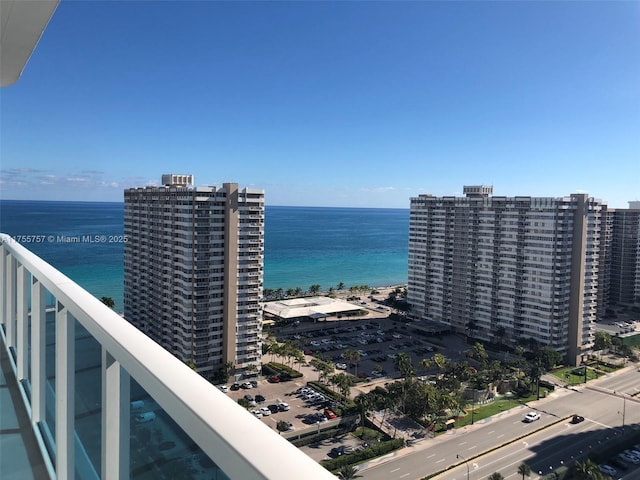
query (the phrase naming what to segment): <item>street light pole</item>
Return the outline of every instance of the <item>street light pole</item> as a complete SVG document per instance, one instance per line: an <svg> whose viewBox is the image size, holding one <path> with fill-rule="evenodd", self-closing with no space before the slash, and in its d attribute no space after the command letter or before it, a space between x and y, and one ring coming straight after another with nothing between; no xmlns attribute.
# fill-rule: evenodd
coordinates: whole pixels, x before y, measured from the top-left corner
<svg viewBox="0 0 640 480"><path fill-rule="evenodd" d="M622 413L622 431L624 432L625 423L626 405L626 397L623 392L619 395L623 398L623 408L622 412L618 411L618 414ZM614 391L614 395L618 396L618 393Z"/></svg>
<svg viewBox="0 0 640 480"><path fill-rule="evenodd" d="M465 462L467 471L467 480L469 480L469 465L467 460L466 459L466 458L459 454L457 454L456 457L457 459L461 459Z"/></svg>
<svg viewBox="0 0 640 480"><path fill-rule="evenodd" d="M475 387L473 391L472 404L472 408L471 425L475 424L474 423L474 418L475 406L476 396L476 392Z"/></svg>

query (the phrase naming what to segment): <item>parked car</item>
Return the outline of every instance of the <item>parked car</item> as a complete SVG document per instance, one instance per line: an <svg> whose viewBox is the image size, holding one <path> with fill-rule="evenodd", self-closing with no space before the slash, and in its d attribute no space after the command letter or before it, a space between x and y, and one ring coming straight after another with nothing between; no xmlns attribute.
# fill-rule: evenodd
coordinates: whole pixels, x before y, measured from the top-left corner
<svg viewBox="0 0 640 480"><path fill-rule="evenodd" d="M262 395L261 394L257 394L255 397L255 401L259 403L263 402L265 401L265 397Z"/></svg>
<svg viewBox="0 0 640 480"><path fill-rule="evenodd" d="M230 388L232 391L236 391L240 389L240 384L236 382L232 384Z"/></svg>
<svg viewBox="0 0 640 480"><path fill-rule="evenodd" d="M353 453L354 450L353 447L347 445L343 445L338 447L332 448L330 452L329 453L330 456L335 457L346 455Z"/></svg>
<svg viewBox="0 0 640 480"><path fill-rule="evenodd" d="M249 382L245 382L241 384L241 387L244 389L249 389L253 388L253 385Z"/></svg>
<svg viewBox="0 0 640 480"><path fill-rule="evenodd" d="M640 464L640 457L629 450L624 450L623 452L619 454L620 458L621 458L626 461L635 464Z"/></svg>
<svg viewBox="0 0 640 480"><path fill-rule="evenodd" d="M598 466L598 468L601 472L611 476L613 477L617 475L617 471L612 467L606 464L602 464Z"/></svg>
<svg viewBox="0 0 640 480"><path fill-rule="evenodd" d="M324 413L327 419L329 419L329 420L337 418L337 415L330 409L326 409Z"/></svg>
<svg viewBox="0 0 640 480"><path fill-rule="evenodd" d="M229 388L225 385L219 385L218 388L224 393L228 392Z"/></svg>
<svg viewBox="0 0 640 480"><path fill-rule="evenodd" d="M523 420L526 423L530 423L538 420L541 418L539 413L537 412L530 412L526 414Z"/></svg>
<svg viewBox="0 0 640 480"><path fill-rule="evenodd" d="M258 382L255 380L251 380L249 383L251 384L253 388L257 388L258 386Z"/></svg>
<svg viewBox="0 0 640 480"><path fill-rule="evenodd" d="M262 418L263 415L262 414L259 410L255 409L257 410L252 410L251 413L257 418Z"/></svg>
<svg viewBox="0 0 640 480"><path fill-rule="evenodd" d="M270 406L269 404L267 408L270 410L271 413L277 413L279 410L278 406L275 404L271 404Z"/></svg>
<svg viewBox="0 0 640 480"><path fill-rule="evenodd" d="M279 376L278 375L274 375L268 378L268 382L273 383L279 383L281 380Z"/></svg>
<svg viewBox="0 0 640 480"><path fill-rule="evenodd" d="M287 402L282 402L278 404L278 407L280 411L288 411L290 408Z"/></svg>
<svg viewBox="0 0 640 480"><path fill-rule="evenodd" d="M584 417L583 417L579 415L573 415L571 422L574 424L580 423L584 421Z"/></svg>
<svg viewBox="0 0 640 480"><path fill-rule="evenodd" d="M146 412L138 414L135 417L135 421L138 423L146 423L155 420L156 416L157 415L153 412Z"/></svg>
<svg viewBox="0 0 640 480"><path fill-rule="evenodd" d="M169 450L175 447L176 446L175 442L171 441L165 441L159 445L158 449L162 451L167 450Z"/></svg>
<svg viewBox="0 0 640 480"><path fill-rule="evenodd" d="M261 407L260 410L263 416L267 416L271 415L271 412L269 408L265 407Z"/></svg>

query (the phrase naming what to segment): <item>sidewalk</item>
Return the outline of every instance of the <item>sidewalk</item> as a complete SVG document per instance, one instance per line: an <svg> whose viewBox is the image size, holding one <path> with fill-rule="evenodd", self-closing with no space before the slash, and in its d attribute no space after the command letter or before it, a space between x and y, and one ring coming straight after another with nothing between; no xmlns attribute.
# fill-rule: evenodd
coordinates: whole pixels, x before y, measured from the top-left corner
<svg viewBox="0 0 640 480"><path fill-rule="evenodd" d="M521 415L524 409L531 408L542 411L545 403L553 399L568 393L568 390L559 390L539 400L535 400L524 405L515 406L509 410L501 412L492 416L478 421L471 425L451 430L433 437L429 436L416 440L409 440L406 447L384 456L373 459L358 466L358 470L361 471L374 467L398 458L431 448L436 444L457 440L461 436L483 428L495 420L510 416ZM507 445L516 439L508 439L500 446ZM481 456L486 452L478 452L475 457ZM399 436L402 436L402 432L398 430Z"/></svg>

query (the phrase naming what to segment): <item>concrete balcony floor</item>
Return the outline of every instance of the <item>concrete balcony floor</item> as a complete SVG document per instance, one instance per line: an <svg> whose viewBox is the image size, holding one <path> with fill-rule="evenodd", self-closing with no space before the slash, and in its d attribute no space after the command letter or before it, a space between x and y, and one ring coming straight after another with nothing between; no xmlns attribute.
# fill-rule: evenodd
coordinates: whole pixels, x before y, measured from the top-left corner
<svg viewBox="0 0 640 480"><path fill-rule="evenodd" d="M0 336L0 393L0 479L5 480L40 480L49 478L47 471L34 434L30 426L29 419L22 402L16 380L12 370L10 361L5 348L4 339Z"/></svg>

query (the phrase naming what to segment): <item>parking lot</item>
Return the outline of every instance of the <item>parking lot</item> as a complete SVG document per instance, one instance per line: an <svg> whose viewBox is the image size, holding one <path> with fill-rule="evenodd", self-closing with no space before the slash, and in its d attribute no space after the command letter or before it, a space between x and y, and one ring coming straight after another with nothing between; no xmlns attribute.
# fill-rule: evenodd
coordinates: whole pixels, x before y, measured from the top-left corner
<svg viewBox="0 0 640 480"><path fill-rule="evenodd" d="M265 415L266 410L261 411L262 415L255 419L262 422L277 431L277 422L282 421L291 423L291 431L301 432L311 428L321 429L329 424L331 414L325 414L326 408L332 407L327 403L328 399L306 397L301 393L296 393L306 386L307 381L317 379L310 368L305 368L308 374L301 378L285 382L271 383L263 379L257 381L257 387L245 388L240 387L237 391L229 389L226 394L235 401L248 395L252 398L255 404L248 408L252 411L266 409L270 412ZM282 404L286 403L287 407L277 407ZM263 401L259 396L265 397Z"/></svg>
<svg viewBox="0 0 640 480"><path fill-rule="evenodd" d="M460 358L466 349L463 339L454 335L436 336L418 330L412 325L393 321L379 313L365 319L299 323L274 333L279 342L297 341L304 351L307 363L299 367L303 377L271 384L265 377L254 381L255 386L248 384L242 387L245 380L238 381L238 388L233 391L230 387L226 393L234 402L246 396L255 403L247 409L255 413L256 421L260 421L276 431L279 421L289 422L290 430L283 432L287 437L322 430L338 423L341 419L328 420L325 410L331 407L329 399L310 400L314 393L302 391L309 381L318 381L318 373L309 362L318 356L332 361L337 373L345 370L366 380L352 388L352 396L369 390L378 385L383 385L397 375L393 365L395 355L402 352L407 353L418 371L421 360L439 352L449 358ZM341 448L362 448L361 441L351 435L341 435L303 448L307 454L318 461L337 454ZM358 352L361 358L357 363L344 354L349 350ZM264 364L274 359L268 353L263 360ZM283 403L288 405L286 409L277 407Z"/></svg>
<svg viewBox="0 0 640 480"><path fill-rule="evenodd" d="M319 324L299 326L297 330L289 329L277 336L279 342L290 340L299 342L306 355L331 359L337 371L344 370L370 381L380 378L396 376L393 364L395 356L403 351L411 357L414 367L419 368L419 364L422 359L431 357L434 353L439 352L449 358L460 358L467 348L459 337L451 336L436 338L409 325L399 322L394 322L386 318L373 318L359 321L336 321ZM357 351L360 357L358 362L348 358L347 350Z"/></svg>

